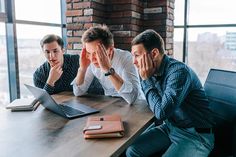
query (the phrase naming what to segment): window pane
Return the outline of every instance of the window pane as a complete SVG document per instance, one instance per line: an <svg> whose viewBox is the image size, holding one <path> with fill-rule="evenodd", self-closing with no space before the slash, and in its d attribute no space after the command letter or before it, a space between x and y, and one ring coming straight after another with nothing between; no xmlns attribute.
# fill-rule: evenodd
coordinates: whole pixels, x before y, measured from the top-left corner
<svg viewBox="0 0 236 157"><path fill-rule="evenodd" d="M200 78L203 83L204 83L210 68L214 68L228 70L236 71L236 28L232 28L226 27L228 28L195 28L189 29L188 57L189 65L196 71Z"/></svg>
<svg viewBox="0 0 236 157"><path fill-rule="evenodd" d="M0 0L0 12L5 12L5 7L4 0Z"/></svg>
<svg viewBox="0 0 236 157"><path fill-rule="evenodd" d="M184 30L181 28L182 29L176 28L174 30L174 58L180 61L183 61L183 38L184 32L183 34Z"/></svg>
<svg viewBox="0 0 236 157"><path fill-rule="evenodd" d="M41 52L40 41L46 34L55 34L61 36L61 29L62 28L58 27L36 26L30 25L17 24L17 37L18 51L19 65L19 69L20 85L21 97L26 97L31 96L31 95L24 86L24 84L29 84L33 85L33 74L37 67L38 67L46 60L44 57L43 53Z"/></svg>
<svg viewBox="0 0 236 157"><path fill-rule="evenodd" d="M174 25L184 25L184 3L185 5L184 0L178 0L178 3L177 1L175 2L174 17L175 17L174 21Z"/></svg>
<svg viewBox="0 0 236 157"><path fill-rule="evenodd" d="M234 24L236 23L236 16L235 11L236 1L234 0L229 0L225 1L219 0L190 0L189 20L189 24Z"/></svg>
<svg viewBox="0 0 236 157"><path fill-rule="evenodd" d="M61 17L60 0L15 0L16 19L19 20L23 20L36 21L54 23L61 23Z"/></svg>
<svg viewBox="0 0 236 157"><path fill-rule="evenodd" d="M0 60L0 106L5 105L10 101L9 97L9 93L8 72L7 61L6 44L5 23L0 23L0 57L1 55Z"/></svg>

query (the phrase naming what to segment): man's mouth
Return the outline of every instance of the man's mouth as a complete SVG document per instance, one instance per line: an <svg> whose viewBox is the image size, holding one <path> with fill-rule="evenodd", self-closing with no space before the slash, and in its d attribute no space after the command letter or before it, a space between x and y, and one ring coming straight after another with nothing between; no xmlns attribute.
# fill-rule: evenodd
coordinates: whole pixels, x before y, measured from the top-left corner
<svg viewBox="0 0 236 157"><path fill-rule="evenodd" d="M53 67L56 63L56 60L50 60L49 62Z"/></svg>
<svg viewBox="0 0 236 157"><path fill-rule="evenodd" d="M57 60L50 60L50 62L55 62Z"/></svg>

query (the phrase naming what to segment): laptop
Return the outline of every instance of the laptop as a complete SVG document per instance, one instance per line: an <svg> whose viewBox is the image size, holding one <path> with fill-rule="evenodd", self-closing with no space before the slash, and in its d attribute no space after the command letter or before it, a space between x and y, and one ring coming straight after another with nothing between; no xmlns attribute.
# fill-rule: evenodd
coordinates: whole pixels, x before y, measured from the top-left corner
<svg viewBox="0 0 236 157"><path fill-rule="evenodd" d="M47 109L63 117L70 119L80 117L91 114L98 113L99 111L99 110L92 108L86 105L82 104L74 99L64 102L60 104L57 104L53 98L43 89L25 84L26 88L33 94L36 99L38 99L41 104ZM70 106L76 106L76 108L72 107ZM73 105L74 104L76 105Z"/></svg>

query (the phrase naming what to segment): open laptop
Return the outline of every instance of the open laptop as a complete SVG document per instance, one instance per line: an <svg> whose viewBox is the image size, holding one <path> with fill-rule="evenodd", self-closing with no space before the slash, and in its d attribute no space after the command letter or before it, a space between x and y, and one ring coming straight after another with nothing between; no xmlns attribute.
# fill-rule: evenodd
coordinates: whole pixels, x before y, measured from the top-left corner
<svg viewBox="0 0 236 157"><path fill-rule="evenodd" d="M99 110L95 109L80 103L77 101L73 99L69 101L64 102L60 104L57 104L53 98L43 89L32 86L25 84L26 88L33 94L35 98L39 100L39 101L44 107L53 112L63 117L70 119L87 115L99 112ZM74 103L75 104L76 108L71 107Z"/></svg>

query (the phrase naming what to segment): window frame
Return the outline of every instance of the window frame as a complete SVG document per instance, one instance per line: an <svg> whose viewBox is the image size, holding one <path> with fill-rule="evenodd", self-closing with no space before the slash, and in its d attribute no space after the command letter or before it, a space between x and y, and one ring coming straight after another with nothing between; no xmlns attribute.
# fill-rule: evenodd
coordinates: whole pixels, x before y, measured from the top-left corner
<svg viewBox="0 0 236 157"><path fill-rule="evenodd" d="M190 5L190 1L192 0L185 0L184 5L184 24L182 25L174 25L174 28L182 28L184 29L183 38L183 52L182 61L187 64L188 64L188 29L191 28L201 28L216 27L214 28L219 27L236 27L236 22L235 24L230 23L226 24L202 24L196 25L198 24L192 25L190 25L188 20L189 18L189 13L188 15L190 8L189 9Z"/></svg>
<svg viewBox="0 0 236 157"><path fill-rule="evenodd" d="M16 24L28 24L32 25L45 26L60 27L62 31L61 30L62 37L65 43L67 39L66 34L66 19L65 15L66 9L66 1L64 0L60 0L61 8L60 6L61 14L61 24L42 22L33 21L21 20L16 20L15 15L15 0L0 0L0 3L3 2L5 7L5 12L0 12L0 21L5 23L6 27L6 36L7 50L8 74L10 101L12 101L16 99L16 98L20 98L20 89L19 72L18 57L18 53L16 29Z"/></svg>

